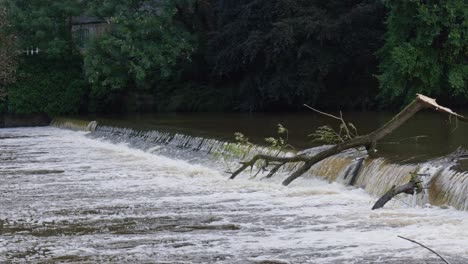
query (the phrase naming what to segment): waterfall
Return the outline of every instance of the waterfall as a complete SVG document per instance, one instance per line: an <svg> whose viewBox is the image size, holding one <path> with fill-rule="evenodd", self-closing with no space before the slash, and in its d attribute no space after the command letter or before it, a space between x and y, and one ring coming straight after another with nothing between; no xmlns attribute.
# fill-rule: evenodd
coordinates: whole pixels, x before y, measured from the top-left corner
<svg viewBox="0 0 468 264"><path fill-rule="evenodd" d="M417 164L400 164L392 163L382 157L374 159L367 157L364 150L349 150L324 160L316 164L303 177L319 177L331 182L336 182L364 189L368 193L377 197L382 195L395 185L401 185L406 183L410 180L409 172L418 172L425 188L423 192L414 196L403 194L399 196L398 201L414 206L424 206L429 204L442 207L450 206L460 210L468 210L468 173L455 171L451 168L453 164L436 161ZM283 155L291 155L292 153L277 152L273 150L257 146L246 146L238 143L183 134L155 130L147 131L139 131L127 128L104 126L95 126L95 130L88 135L94 138L101 138L117 144L123 143L150 153L154 153L195 163L215 165L219 168L225 170L226 165L235 168L239 160L248 158L259 152L268 154ZM75 122L54 120L53 125L59 127L88 129L90 122ZM289 173L302 164L291 164L283 168L284 173ZM323 146L306 151L313 153L330 146ZM225 162L219 162L221 158Z"/></svg>
<svg viewBox="0 0 468 264"><path fill-rule="evenodd" d="M226 162L237 161L240 159L249 157L259 152L272 155L274 151L258 146L245 146L239 143L188 135L186 134L161 131L152 130L148 131L139 131L128 128L104 126L97 126L94 132L88 135L95 138L104 138L114 143L124 143L136 148L152 153L159 154L170 157L204 164L209 163L213 165L213 161L223 158ZM286 153L280 153L283 155L289 155Z"/></svg>
<svg viewBox="0 0 468 264"><path fill-rule="evenodd" d="M468 210L468 172L460 172L454 171L449 168L446 168L441 170L438 174L434 175L430 180L429 198L431 203L435 205L451 205L458 209L463 210Z"/></svg>
<svg viewBox="0 0 468 264"><path fill-rule="evenodd" d="M363 160L363 164L359 165L361 160L340 154L329 158L313 166L307 174L309 176L324 178L330 182L335 181L340 182L346 185L352 185L363 189L368 193L377 197L382 195L394 186L398 186L407 183L410 179L410 172L417 172L420 176L423 187L429 187L424 189L422 193L414 196L405 194L400 195L400 201L407 204L423 206L427 204L444 207L451 206L460 210L468 210L468 172L459 172L451 168L452 166L444 166L431 161L420 164L398 164L392 163L382 158ZM355 182L351 184L348 176L358 166L360 166L355 176Z"/></svg>

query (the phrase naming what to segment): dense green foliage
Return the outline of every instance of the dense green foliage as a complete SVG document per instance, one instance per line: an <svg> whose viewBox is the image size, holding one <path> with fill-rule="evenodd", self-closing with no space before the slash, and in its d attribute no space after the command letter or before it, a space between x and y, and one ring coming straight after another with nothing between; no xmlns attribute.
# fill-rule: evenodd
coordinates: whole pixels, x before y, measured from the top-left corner
<svg viewBox="0 0 468 264"><path fill-rule="evenodd" d="M5 102L7 94L7 86L15 80L16 74L15 74L17 67L16 44L16 36L10 32L11 28L11 25L8 20L6 10L0 6L0 113L5 111Z"/></svg>
<svg viewBox="0 0 468 264"><path fill-rule="evenodd" d="M70 0L61 1L43 0L22 0L8 1L1 2L7 7L9 21L18 38L17 52L21 54L19 58L19 67L16 78L16 82L8 87L8 95L7 110L12 113L19 113L24 114L28 113L43 112L50 114L66 114L79 112L82 100L86 96L87 86L82 73L82 59L74 44L71 31L71 18L82 13L83 7L80 1ZM24 51L38 48L39 53L33 56L27 55Z"/></svg>
<svg viewBox="0 0 468 264"><path fill-rule="evenodd" d="M466 0L423 1L415 0L399 0L395 1L386 1L390 11L387 21L388 27L385 45L380 51L382 59L381 69L382 73L379 78L383 94L388 100L404 98L408 101L416 93L422 93L436 96L449 94L468 96L468 4Z"/></svg>
<svg viewBox="0 0 468 264"><path fill-rule="evenodd" d="M49 57L61 59L72 54L75 50L72 39L71 28L71 20L73 16L79 16L83 9L82 1L70 0L62 0L58 1L50 0L2 0L9 11L9 17L10 21L14 27L18 37L20 49L33 48L38 48Z"/></svg>
<svg viewBox="0 0 468 264"><path fill-rule="evenodd" d="M69 60L59 61L46 58L40 56L32 58L25 59L18 70L17 82L9 87L8 100L8 108L10 112L19 114L36 113L47 113L52 115L69 114L78 113L84 106L87 90L87 84L82 75L81 69L81 65L77 59L71 58Z"/></svg>
<svg viewBox="0 0 468 264"><path fill-rule="evenodd" d="M133 89L151 91L158 83L174 74L174 65L183 60L189 60L193 48L193 40L190 34L181 28L174 22L173 17L176 11L174 6L152 1L130 1L125 4L109 1L104 3L103 8L99 0L99 5L93 11L102 16L111 17L110 22L113 26L112 30L91 42L85 54L85 68L86 75L93 88L93 96L100 98L105 98L112 93Z"/></svg>
<svg viewBox="0 0 468 264"><path fill-rule="evenodd" d="M240 0L236 1L220 0L84 0L0 0L0 4L6 8L13 31L18 37L18 51L38 47L41 54L29 57L23 53L20 57L17 82L9 87L8 111L17 113L40 112L59 114L86 112L163 111L261 111L301 109L303 102L322 108L358 109L375 108L384 103L388 106L399 107L417 91L446 98L456 94L458 99L468 98L467 81L467 6L464 0L431 1L413 0L404 1L358 0ZM87 38L83 50L79 50L73 27L77 16L89 16L100 20L105 29Z"/></svg>

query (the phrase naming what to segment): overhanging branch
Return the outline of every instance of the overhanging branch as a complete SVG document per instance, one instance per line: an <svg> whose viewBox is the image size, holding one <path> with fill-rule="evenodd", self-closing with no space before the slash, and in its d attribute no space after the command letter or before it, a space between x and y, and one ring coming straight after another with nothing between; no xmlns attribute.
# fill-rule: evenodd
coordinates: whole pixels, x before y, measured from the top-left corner
<svg viewBox="0 0 468 264"><path fill-rule="evenodd" d="M230 179L233 179L246 169L255 165L259 161L263 160L267 162L292 163L303 162L304 164L283 181L283 185L287 186L293 181L301 176L305 173L315 164L327 158L337 154L345 150L354 148L365 147L371 154L374 150L377 142L397 129L418 112L424 109L432 109L438 112L445 113L456 118L461 121L468 122L467 118L455 112L448 108L439 105L436 100L418 93L415 99L389 121L381 127L366 135L356 137L338 144L330 148L310 156L302 154L289 157L280 157L260 154L255 156L248 161L242 163L243 165L231 175ZM267 176L270 177L279 170L275 170ZM333 116L333 118L342 120L342 118ZM314 111L320 111L314 109Z"/></svg>

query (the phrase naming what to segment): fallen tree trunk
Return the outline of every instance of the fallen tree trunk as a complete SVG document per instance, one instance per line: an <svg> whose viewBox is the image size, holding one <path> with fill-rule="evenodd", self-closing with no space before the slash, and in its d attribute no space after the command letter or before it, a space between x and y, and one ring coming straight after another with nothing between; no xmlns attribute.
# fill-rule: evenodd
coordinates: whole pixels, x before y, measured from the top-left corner
<svg viewBox="0 0 468 264"><path fill-rule="evenodd" d="M417 94L416 98L400 112L384 125L376 130L366 135L355 137L313 155L300 154L289 157L280 157L261 154L256 155L248 161L241 162L242 166L231 175L230 179L234 179L247 168L252 167L259 161L263 160L267 162L291 163L303 162L302 166L285 179L282 184L286 186L305 173L315 164L327 158L337 154L345 150L353 148L366 147L368 153L371 155L375 152L375 148L378 141L398 128L408 120L415 114L421 110L429 108L439 112L446 113L462 121L468 122L468 118L458 114L445 107L438 105L436 100L420 94ZM276 170L268 176L270 177L278 171Z"/></svg>

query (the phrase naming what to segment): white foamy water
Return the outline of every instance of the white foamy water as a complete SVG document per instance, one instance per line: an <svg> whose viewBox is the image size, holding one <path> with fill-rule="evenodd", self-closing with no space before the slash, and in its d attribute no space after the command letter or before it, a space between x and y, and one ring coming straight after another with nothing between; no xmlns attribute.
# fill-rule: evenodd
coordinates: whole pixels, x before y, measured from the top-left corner
<svg viewBox="0 0 468 264"><path fill-rule="evenodd" d="M248 175L233 181L227 180L228 176L214 169L152 154L86 137L85 133L62 130L55 128L0 129L0 262L153 263L442 263L433 254L396 236L401 235L418 241L436 250L454 263L468 263L468 213L452 209L428 208L413 208L397 200L389 203L384 210L370 211L375 199L359 189L348 188L336 183L332 184L316 179L300 179L286 188L279 184L282 180L280 175L269 181L248 180Z"/></svg>

